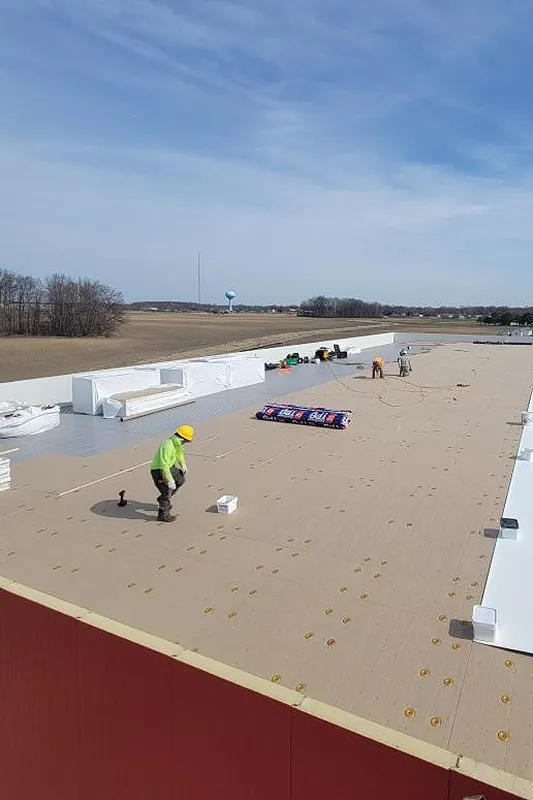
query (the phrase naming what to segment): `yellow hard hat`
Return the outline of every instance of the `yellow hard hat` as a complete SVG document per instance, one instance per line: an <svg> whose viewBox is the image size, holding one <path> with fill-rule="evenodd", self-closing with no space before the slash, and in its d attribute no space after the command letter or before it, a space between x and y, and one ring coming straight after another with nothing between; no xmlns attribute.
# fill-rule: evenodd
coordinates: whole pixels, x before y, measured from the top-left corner
<svg viewBox="0 0 533 800"><path fill-rule="evenodd" d="M193 441L194 433L194 428L188 425L184 425L177 428L176 433L179 436L183 439L189 442Z"/></svg>

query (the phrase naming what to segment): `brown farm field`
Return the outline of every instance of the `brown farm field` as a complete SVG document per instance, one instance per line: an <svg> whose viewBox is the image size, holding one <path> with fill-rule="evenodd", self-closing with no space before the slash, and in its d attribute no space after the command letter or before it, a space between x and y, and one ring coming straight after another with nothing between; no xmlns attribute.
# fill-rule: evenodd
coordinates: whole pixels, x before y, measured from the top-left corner
<svg viewBox="0 0 533 800"><path fill-rule="evenodd" d="M119 334L111 338L95 339L72 339L32 337L6 337L0 339L0 382L19 380L90 370L102 369L203 354L212 354L284 344L291 345L310 340L323 339L327 344L331 339L397 330L436 333L498 333L494 328L487 328L465 321L446 321L439 319L317 319L276 314L251 314L219 315L129 312Z"/></svg>

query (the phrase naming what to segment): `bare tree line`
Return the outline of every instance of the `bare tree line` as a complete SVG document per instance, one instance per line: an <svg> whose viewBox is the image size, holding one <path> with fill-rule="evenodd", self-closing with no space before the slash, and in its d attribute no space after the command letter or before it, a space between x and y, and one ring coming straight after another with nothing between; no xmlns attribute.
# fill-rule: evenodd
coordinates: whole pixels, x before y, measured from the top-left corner
<svg viewBox="0 0 533 800"><path fill-rule="evenodd" d="M324 296L316 296L301 303L300 309L302 314L317 317L328 317L332 318L336 317L347 318L376 318L383 315L383 306L376 302L367 302L354 298L332 298Z"/></svg>
<svg viewBox="0 0 533 800"><path fill-rule="evenodd" d="M74 279L63 274L56 274L42 280L31 276L23 276L11 271L0 269L0 335L9 336L16 335L74 337L90 337L107 336L115 332L122 322L124 315L123 298L121 293L99 282L85 278Z"/></svg>
<svg viewBox="0 0 533 800"><path fill-rule="evenodd" d="M505 306L464 306L460 307L450 306L433 307L429 306L409 306L381 304L377 302L367 302L353 298L335 298L323 296L317 296L302 302L300 308L302 314L315 317L329 317L376 318L392 316L463 317L477 318L481 322L487 324L508 325L512 322L522 325L533 325L533 308L529 307L512 308Z"/></svg>

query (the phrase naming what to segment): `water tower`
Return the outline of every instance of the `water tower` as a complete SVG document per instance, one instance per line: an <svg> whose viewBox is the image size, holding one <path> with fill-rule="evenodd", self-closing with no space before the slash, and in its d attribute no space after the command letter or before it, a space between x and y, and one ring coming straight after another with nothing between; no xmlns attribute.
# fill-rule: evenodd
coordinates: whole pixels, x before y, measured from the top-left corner
<svg viewBox="0 0 533 800"><path fill-rule="evenodd" d="M232 314L233 308L233 300L235 299L236 295L235 291L231 290L225 292L225 297L228 301L228 312Z"/></svg>

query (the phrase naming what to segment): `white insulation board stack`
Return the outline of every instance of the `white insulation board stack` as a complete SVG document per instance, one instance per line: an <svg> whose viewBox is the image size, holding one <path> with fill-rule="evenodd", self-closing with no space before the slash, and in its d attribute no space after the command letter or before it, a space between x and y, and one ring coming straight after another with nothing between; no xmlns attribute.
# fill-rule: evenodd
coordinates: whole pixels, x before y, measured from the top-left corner
<svg viewBox="0 0 533 800"><path fill-rule="evenodd" d="M202 363L217 364L223 364L227 366L228 374L229 389L239 388L260 383L265 381L265 377L264 362L256 357L238 354L233 357L223 356L215 356L195 359L195 361Z"/></svg>
<svg viewBox="0 0 533 800"><path fill-rule="evenodd" d="M528 454L528 450L533 449L533 421L524 426L502 518L518 520L518 530L501 531L497 541L486 584L480 608L476 607L474 615L474 640L507 649L533 654L533 463ZM482 617L485 609L493 609L495 623L490 637L476 620ZM533 412L533 395L528 410Z"/></svg>
<svg viewBox="0 0 533 800"><path fill-rule="evenodd" d="M73 405L73 411L80 414L97 415L102 413L104 400L119 393L130 392L160 385L161 381L159 369L151 369L137 370L133 368L121 370L96 372L80 375L74 375L72 379Z"/></svg>
<svg viewBox="0 0 533 800"><path fill-rule="evenodd" d="M240 357L228 359L214 357L202 359L192 359L161 369L161 382L180 384L189 391L192 398L197 398L230 389L234 389L259 383L265 381L264 362L254 357Z"/></svg>
<svg viewBox="0 0 533 800"><path fill-rule="evenodd" d="M10 463L10 459L6 458L0 458L0 492L2 491L9 490L11 486L11 478Z"/></svg>
<svg viewBox="0 0 533 800"><path fill-rule="evenodd" d="M118 416L130 416L120 414L115 400L122 395L164 385L172 385L176 390L180 388L187 390L189 400L222 391L256 384L265 381L264 364L262 360L252 356L239 355L234 357L212 357L162 363L112 371L105 371L72 376L73 412L91 415ZM150 401L144 399L141 404L149 405ZM156 404L153 410L158 410Z"/></svg>
<svg viewBox="0 0 533 800"><path fill-rule="evenodd" d="M191 401L190 393L181 386L171 385L162 385L162 386L114 395L103 400L103 417L108 419L117 417L124 420L187 404Z"/></svg>

